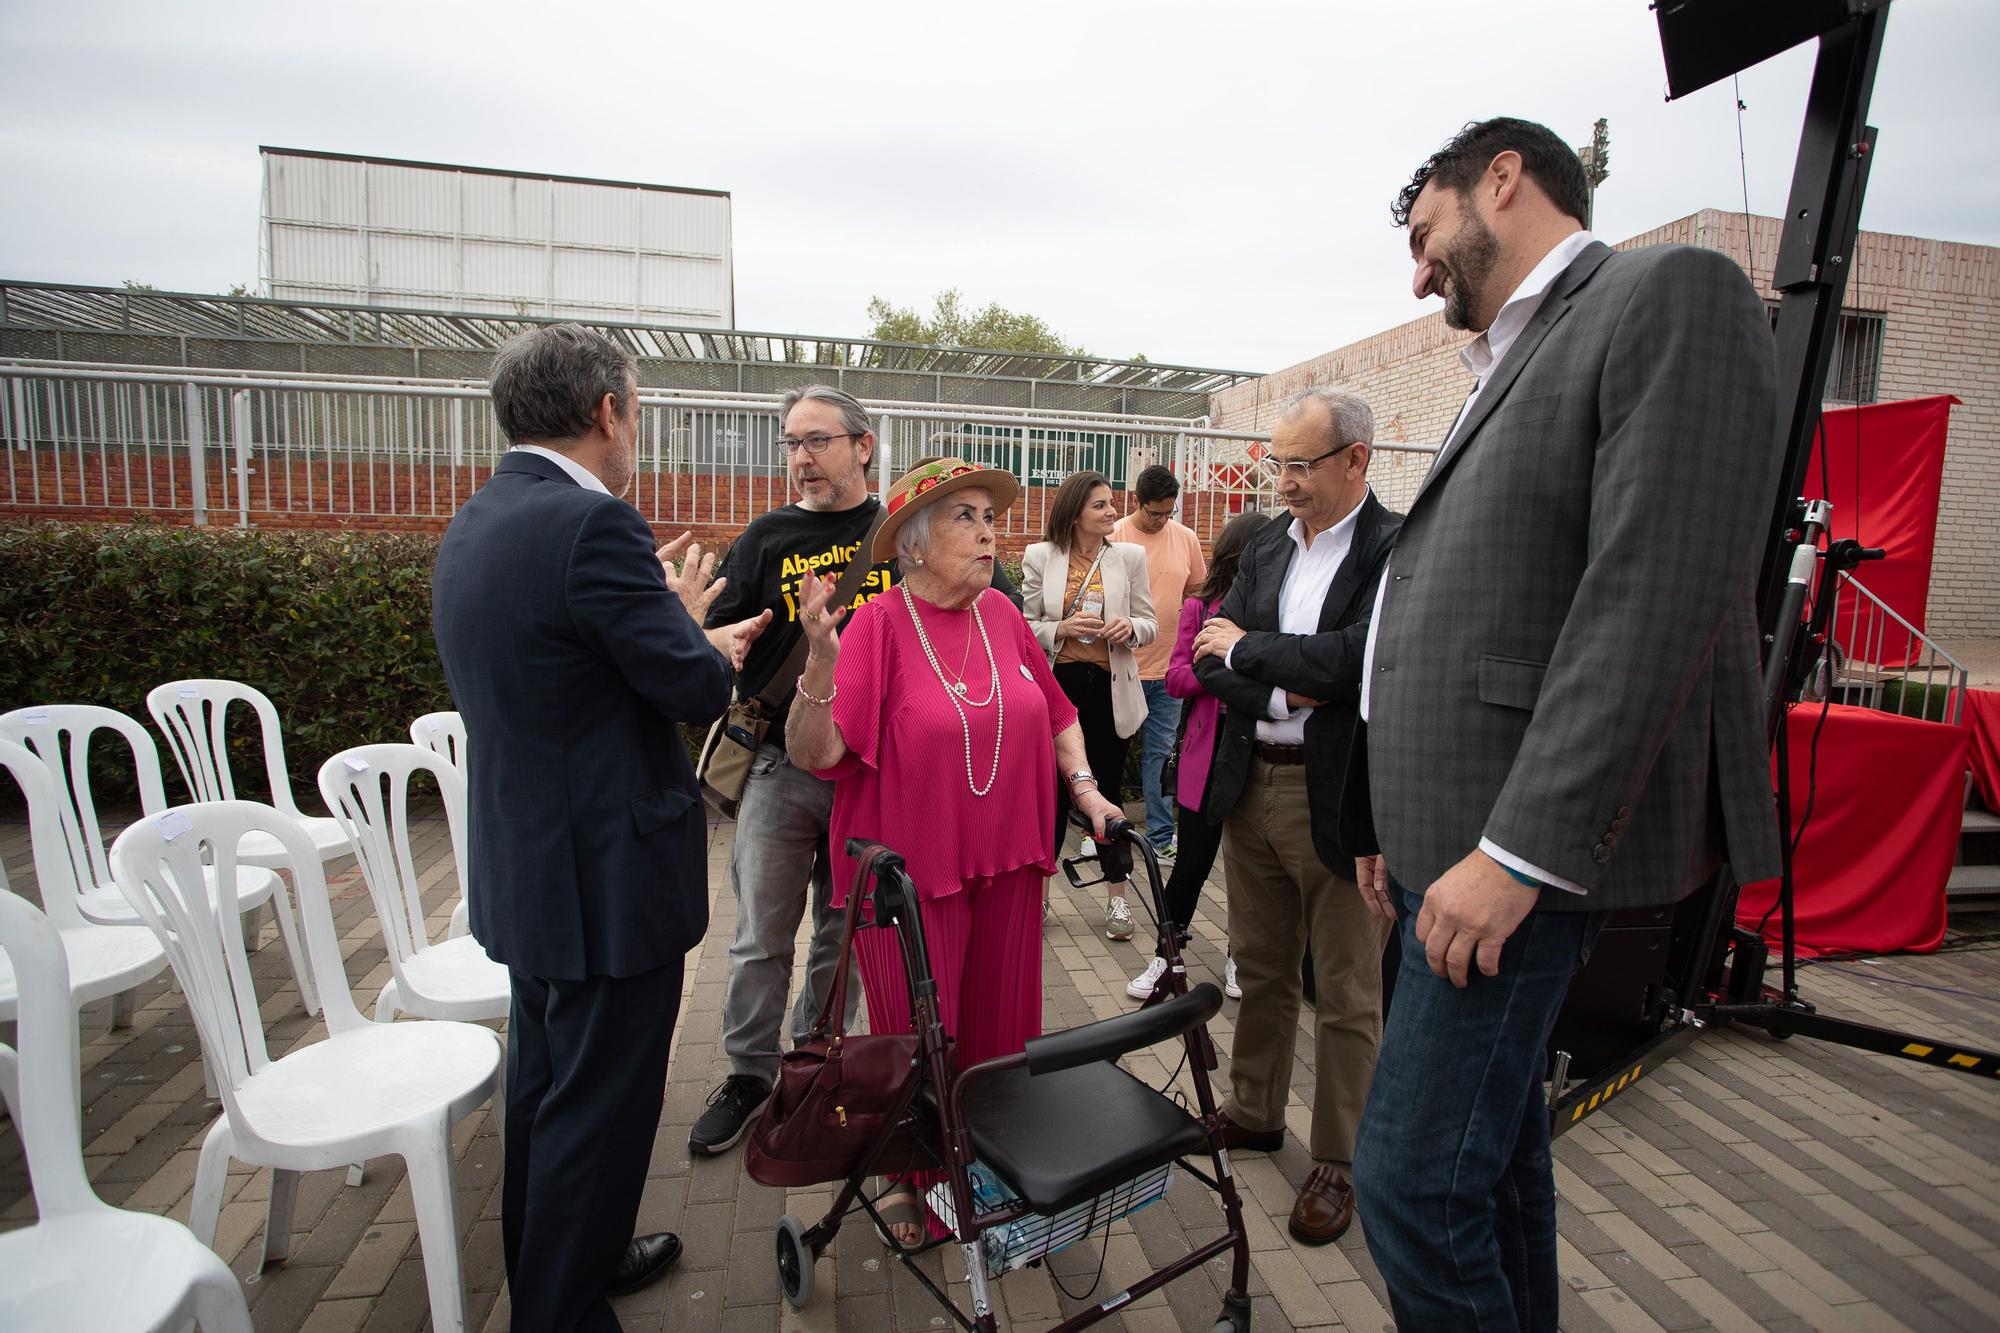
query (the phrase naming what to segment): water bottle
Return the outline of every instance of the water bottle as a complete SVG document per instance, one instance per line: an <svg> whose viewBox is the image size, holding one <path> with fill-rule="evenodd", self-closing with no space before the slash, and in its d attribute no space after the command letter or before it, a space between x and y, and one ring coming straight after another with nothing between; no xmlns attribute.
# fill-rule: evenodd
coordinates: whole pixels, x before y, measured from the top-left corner
<svg viewBox="0 0 2000 1333"><path fill-rule="evenodd" d="M1093 584L1085 590L1079 602L1078 615L1092 615L1102 620L1105 606L1101 588ZM1075 641L1080 644L1090 644L1096 642L1096 636L1079 634Z"/></svg>

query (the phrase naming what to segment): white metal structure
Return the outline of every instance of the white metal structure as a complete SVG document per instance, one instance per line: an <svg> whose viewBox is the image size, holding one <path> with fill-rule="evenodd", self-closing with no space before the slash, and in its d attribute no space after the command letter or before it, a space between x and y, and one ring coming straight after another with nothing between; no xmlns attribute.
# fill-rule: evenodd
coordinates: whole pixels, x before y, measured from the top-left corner
<svg viewBox="0 0 2000 1333"><path fill-rule="evenodd" d="M205 1333L250 1333L252 1326L241 1286L223 1261L181 1224L166 1218L112 1208L97 1198L86 1176L77 1121L65 1089L77 1086L79 1067L74 1046L64 1039L65 1008L73 987L62 932L24 900L0 892L0 953L19 984L19 1087L9 1087L8 1107L22 1139L33 1189L37 1221L0 1237L0 1326L16 1333L69 1333L73 1331L178 1330L195 1321ZM16 1052L0 1045L0 1083L15 1083Z"/></svg>
<svg viewBox="0 0 2000 1333"><path fill-rule="evenodd" d="M230 1160L272 1168L263 1261L287 1257L299 1171L341 1167L376 1156L398 1154L407 1163L428 1285L433 1324L442 1333L462 1333L467 1324L456 1218L451 1141L452 1127L501 1090L501 1046L494 1032L472 1024L427 1022L372 1024L357 1011L349 988L317 850L297 824L268 806L234 800L185 806L139 821L121 835L111 850L116 880L167 949L210 1059L218 1066L223 1110L200 1150L189 1226L207 1244L215 1237ZM225 873L234 868L238 846L252 837L277 843L297 889L307 948L321 985L328 1037L272 1060L266 1048L258 1004L240 937L224 925L200 887L205 857Z"/></svg>
<svg viewBox="0 0 2000 1333"><path fill-rule="evenodd" d="M123 1026L130 1018L130 990L164 971L167 957L157 941L138 925L110 926L89 922L78 909L78 883L73 874L59 817L60 797L50 770L30 750L12 740L0 739L0 766L8 769L26 797L33 859L44 913L59 931L69 985L68 1027L73 1067L79 1067L80 1017L83 1006L103 998L112 997L112 1027ZM0 1023L13 1020L16 1008L16 979L0 959ZM80 1088L71 1080L72 1113L80 1113Z"/></svg>
<svg viewBox="0 0 2000 1333"><path fill-rule="evenodd" d="M731 198L727 192L267 147L262 147L260 294L278 299L351 301L363 305L416 305L457 313L623 320L726 329L734 326Z"/></svg>
<svg viewBox="0 0 2000 1333"><path fill-rule="evenodd" d="M409 791L412 779L422 773L434 781L442 798L451 843L453 867L463 900L467 846L465 826L466 787L460 771L440 755L417 745L387 743L352 747L328 759L317 774L320 793L350 839L376 911L393 976L377 998L375 1021L392 1022L399 1012L432 1019L474 1020L507 1018L512 993L508 969L490 959L474 937L463 935L433 943L429 937L411 834Z"/></svg>
<svg viewBox="0 0 2000 1333"><path fill-rule="evenodd" d="M463 778L467 775L467 755L466 732L461 715L455 711L442 711L423 715L412 722L410 729L412 742L442 756L454 766ZM459 874L461 893L451 915L446 938L457 938L469 934L468 898L469 878L461 859Z"/></svg>

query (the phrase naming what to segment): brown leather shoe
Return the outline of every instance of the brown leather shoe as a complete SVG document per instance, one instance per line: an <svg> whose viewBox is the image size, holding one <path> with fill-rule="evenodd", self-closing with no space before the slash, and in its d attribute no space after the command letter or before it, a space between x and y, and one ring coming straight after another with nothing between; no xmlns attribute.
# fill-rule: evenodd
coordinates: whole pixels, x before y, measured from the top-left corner
<svg viewBox="0 0 2000 1333"><path fill-rule="evenodd" d="M1283 1147L1285 1132L1282 1128L1271 1131L1255 1131L1238 1124L1224 1112L1223 1138L1225 1147L1234 1152L1277 1152Z"/></svg>
<svg viewBox="0 0 2000 1333"><path fill-rule="evenodd" d="M1351 1183L1340 1171L1330 1165L1318 1165L1311 1172L1299 1194L1288 1223L1289 1234L1303 1244L1317 1246L1336 1241L1351 1225L1355 1213Z"/></svg>

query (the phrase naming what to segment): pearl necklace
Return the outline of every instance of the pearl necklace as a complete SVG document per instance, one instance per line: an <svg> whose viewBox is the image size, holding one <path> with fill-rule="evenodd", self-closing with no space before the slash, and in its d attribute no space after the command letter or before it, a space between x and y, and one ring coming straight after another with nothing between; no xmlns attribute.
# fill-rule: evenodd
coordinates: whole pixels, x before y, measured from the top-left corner
<svg viewBox="0 0 2000 1333"><path fill-rule="evenodd" d="M976 601L971 609L973 621L989 660L990 691L987 700L964 699L965 684L961 680L955 689L943 669L924 627L913 596L905 585L898 586L911 618L927 660L960 720L964 746L965 775L968 787L975 797L982 797L989 793L996 781L1004 732L1004 700L1001 693L1000 673ZM979 708L996 704L996 733L992 763L985 786L979 785L974 774L969 719L966 706Z"/></svg>

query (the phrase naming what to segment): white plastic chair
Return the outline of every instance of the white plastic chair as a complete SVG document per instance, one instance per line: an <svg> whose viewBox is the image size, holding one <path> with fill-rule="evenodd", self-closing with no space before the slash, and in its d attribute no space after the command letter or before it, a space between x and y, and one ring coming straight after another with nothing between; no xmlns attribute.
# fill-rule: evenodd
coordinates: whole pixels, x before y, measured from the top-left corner
<svg viewBox="0 0 2000 1333"><path fill-rule="evenodd" d="M410 734L414 743L446 758L458 771L461 777L467 777L467 734L461 715L455 711L442 711L422 715L411 723ZM464 894L468 881L462 861L460 875L461 895L451 914L447 937L455 938L469 934L468 900Z"/></svg>
<svg viewBox="0 0 2000 1333"><path fill-rule="evenodd" d="M93 1193L84 1169L79 1130L62 1088L76 1086L79 1073L74 1047L64 1039L66 995L73 992L60 931L31 905L10 894L0 894L0 945L20 986L19 1054L0 1046L0 1068L18 1065L23 1076L9 1106L24 1146L39 1218L31 1226L0 1235L0 1327L13 1333L177 1329L195 1320L205 1333L250 1333L252 1326L242 1288L225 1263L182 1225L172 1219L109 1207Z"/></svg>
<svg viewBox="0 0 2000 1333"><path fill-rule="evenodd" d="M491 959L469 934L433 943L429 938L411 840L408 794L413 775L431 775L442 795L461 898L466 864L465 785L457 769L440 755L415 745L385 743L351 748L328 759L318 774L319 791L351 842L378 916L392 976L379 995L374 1015L377 1022L391 1022L399 1012L432 1019L473 1020L507 1018L512 986L507 968Z"/></svg>
<svg viewBox="0 0 2000 1333"><path fill-rule="evenodd" d="M167 808L157 750L153 739L137 721L115 710L89 705L53 705L13 710L0 716L0 737L24 745L43 761L55 783L62 845L78 888L77 905L85 919L102 924L144 926L114 882L90 784L87 758L94 735L101 730L116 733L130 750L144 815L156 814ZM274 870L241 864L233 889L236 911L245 917L268 903L302 997L310 995L303 949L297 937L296 918ZM219 890L212 868L208 872L208 888L213 897Z"/></svg>
<svg viewBox="0 0 2000 1333"><path fill-rule="evenodd" d="M441 1022L370 1023L354 1008L316 847L295 822L266 805L231 800L183 807L138 821L113 843L112 862L119 887L166 945L207 1050L219 1066L223 1111L202 1144L189 1222L198 1239L213 1241L230 1159L272 1168L263 1262L288 1255L299 1171L342 1167L374 1156L401 1155L408 1168L435 1329L458 1333L466 1327L451 1153L451 1128L501 1090L501 1046L494 1032L472 1024ZM270 1059L239 933L226 928L201 887L204 854L226 875L234 869L240 844L276 842L297 889L304 939L320 987L328 1038Z"/></svg>
<svg viewBox="0 0 2000 1333"><path fill-rule="evenodd" d="M12 741L0 738L0 764L9 770L26 795L33 857L44 913L57 930L65 957L65 973L69 990L69 1031L73 1065L80 1069L80 1012L86 1004L111 996L113 1027L130 1022L130 990L164 971L168 960L157 939L140 925L110 926L87 921L77 906L78 891L57 813L59 798L50 771L32 752ZM0 960L0 1023L15 1019L17 982L5 960ZM80 1115L80 1087L73 1083L70 1092Z"/></svg>
<svg viewBox="0 0 2000 1333"><path fill-rule="evenodd" d="M259 724L271 806L295 822L312 842L322 863L352 852L336 821L329 816L310 816L299 810L292 791L276 708L262 692L241 682L203 678L170 681L148 692L148 710L165 736L195 802L238 800L226 744L226 713L233 702L251 706ZM240 858L244 864L275 869L284 858L275 840L258 834L241 849ZM298 980L307 1014L320 1013L310 968Z"/></svg>

